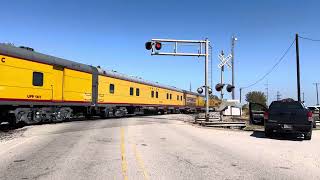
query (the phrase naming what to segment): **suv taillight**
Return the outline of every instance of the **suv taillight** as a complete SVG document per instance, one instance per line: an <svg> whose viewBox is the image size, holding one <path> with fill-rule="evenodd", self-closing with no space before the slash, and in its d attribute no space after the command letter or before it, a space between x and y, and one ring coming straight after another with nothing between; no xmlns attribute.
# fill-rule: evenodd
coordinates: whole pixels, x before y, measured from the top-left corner
<svg viewBox="0 0 320 180"><path fill-rule="evenodd" d="M264 112L264 120L268 120L269 116L269 113L268 112Z"/></svg>
<svg viewBox="0 0 320 180"><path fill-rule="evenodd" d="M308 111L307 116L309 121L310 121L314 120L312 118L313 115L311 111Z"/></svg>

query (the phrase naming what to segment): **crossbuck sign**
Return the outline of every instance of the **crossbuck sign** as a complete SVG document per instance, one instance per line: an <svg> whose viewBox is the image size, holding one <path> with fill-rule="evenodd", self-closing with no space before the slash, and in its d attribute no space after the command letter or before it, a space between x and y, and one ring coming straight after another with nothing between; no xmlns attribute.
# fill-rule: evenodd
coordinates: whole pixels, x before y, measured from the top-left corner
<svg viewBox="0 0 320 180"><path fill-rule="evenodd" d="M222 62L217 66L220 68L221 68L225 65L227 64L227 65L230 69L232 67L228 61L231 59L232 55L230 54L226 57L225 58L223 54L219 54L219 56L218 56L220 61Z"/></svg>

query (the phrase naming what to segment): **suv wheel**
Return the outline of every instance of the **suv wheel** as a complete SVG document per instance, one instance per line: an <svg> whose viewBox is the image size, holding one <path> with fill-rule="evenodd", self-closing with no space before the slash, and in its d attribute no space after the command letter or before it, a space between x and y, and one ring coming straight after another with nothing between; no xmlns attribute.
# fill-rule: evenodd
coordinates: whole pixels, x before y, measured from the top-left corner
<svg viewBox="0 0 320 180"><path fill-rule="evenodd" d="M307 140L311 140L312 134L312 130L306 133L304 133L304 139Z"/></svg>

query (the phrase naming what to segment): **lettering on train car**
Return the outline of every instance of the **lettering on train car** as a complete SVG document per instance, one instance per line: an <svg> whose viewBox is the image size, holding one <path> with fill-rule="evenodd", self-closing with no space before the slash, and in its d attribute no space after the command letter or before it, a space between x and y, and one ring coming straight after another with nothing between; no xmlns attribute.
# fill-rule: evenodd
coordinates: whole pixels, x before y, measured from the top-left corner
<svg viewBox="0 0 320 180"><path fill-rule="evenodd" d="M187 97L186 100L187 107L188 106L196 106L196 98L191 97Z"/></svg>
<svg viewBox="0 0 320 180"><path fill-rule="evenodd" d="M5 57L1 58L1 62L4 63L5 63L5 58L3 58Z"/></svg>
<svg viewBox="0 0 320 180"><path fill-rule="evenodd" d="M27 95L27 98L30 99L41 99L41 96L39 95Z"/></svg>

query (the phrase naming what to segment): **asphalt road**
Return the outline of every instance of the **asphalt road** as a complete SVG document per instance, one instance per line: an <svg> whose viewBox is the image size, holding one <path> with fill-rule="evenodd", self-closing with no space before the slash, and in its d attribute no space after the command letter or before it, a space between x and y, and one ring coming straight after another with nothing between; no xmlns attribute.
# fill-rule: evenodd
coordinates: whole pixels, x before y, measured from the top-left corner
<svg viewBox="0 0 320 180"><path fill-rule="evenodd" d="M280 139L270 139L264 138L263 132L247 132L235 130L212 129L199 127L180 121L187 116L183 115L164 115L151 117L137 117L117 119L82 121L54 124L50 124L26 127L12 132L0 134L4 138L0 138L0 179L66 179L70 180L89 179L129 179L164 179L168 180L189 179L315 179L320 179L320 131L314 131L313 138L310 142L290 138Z"/></svg>

